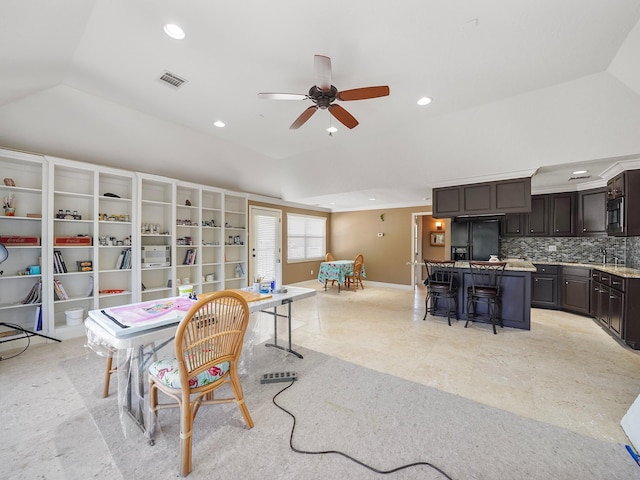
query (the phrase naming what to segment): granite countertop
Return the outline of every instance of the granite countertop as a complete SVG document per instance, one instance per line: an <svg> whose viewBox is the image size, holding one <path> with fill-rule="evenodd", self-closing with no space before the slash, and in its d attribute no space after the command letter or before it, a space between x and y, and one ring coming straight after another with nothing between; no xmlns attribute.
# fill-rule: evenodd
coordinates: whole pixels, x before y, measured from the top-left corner
<svg viewBox="0 0 640 480"><path fill-rule="evenodd" d="M525 260L519 259L506 259L502 260L507 262L505 269L505 271L513 271L532 272L536 272L536 268L533 263L533 262ZM456 268L469 268L469 261L458 261L455 265Z"/></svg>
<svg viewBox="0 0 640 480"><path fill-rule="evenodd" d="M533 261L532 264L569 266L581 267L594 269L622 277L629 278L640 278L640 269L631 268L622 265L595 263L581 263L549 261Z"/></svg>

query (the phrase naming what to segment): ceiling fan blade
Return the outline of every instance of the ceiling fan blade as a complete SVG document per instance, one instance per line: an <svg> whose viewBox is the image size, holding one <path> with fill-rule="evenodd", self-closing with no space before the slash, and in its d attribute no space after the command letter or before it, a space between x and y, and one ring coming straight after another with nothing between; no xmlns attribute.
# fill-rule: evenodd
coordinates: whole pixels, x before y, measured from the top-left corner
<svg viewBox="0 0 640 480"><path fill-rule="evenodd" d="M388 96L390 92L389 86L373 86L371 87L367 87L352 89L339 92L336 98L342 101L348 101L366 99Z"/></svg>
<svg viewBox="0 0 640 480"><path fill-rule="evenodd" d="M317 111L318 107L314 105L309 107L305 110L303 112L292 124L289 128L292 129L297 129L301 126Z"/></svg>
<svg viewBox="0 0 640 480"><path fill-rule="evenodd" d="M331 104L328 108L329 112L339 121L343 124L350 129L352 129L358 125L359 123L349 112L339 105L335 104Z"/></svg>
<svg viewBox="0 0 640 480"><path fill-rule="evenodd" d="M304 100L308 98L308 96L304 94L277 93L258 93L258 99L285 100Z"/></svg>
<svg viewBox="0 0 640 480"><path fill-rule="evenodd" d="M331 65L331 60L329 57L321 55L314 55L314 65L316 77L316 86L321 90L325 92L329 91L331 87L332 76Z"/></svg>

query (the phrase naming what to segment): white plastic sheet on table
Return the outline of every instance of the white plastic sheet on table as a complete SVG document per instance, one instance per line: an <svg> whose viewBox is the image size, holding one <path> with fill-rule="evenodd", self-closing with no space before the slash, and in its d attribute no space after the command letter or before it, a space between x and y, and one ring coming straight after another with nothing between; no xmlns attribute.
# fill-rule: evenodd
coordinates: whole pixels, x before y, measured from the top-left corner
<svg viewBox="0 0 640 480"><path fill-rule="evenodd" d="M110 354L113 359L112 368L117 368L117 372L111 377L111 385L117 383L117 388L109 389L116 392L120 422L125 438L132 432L136 433L140 431L137 423L128 417L132 415L144 424L144 434L147 439L151 440L159 427L156 416L149 410L147 397L148 387L148 365L157 359L175 356L173 337L177 324L151 330L133 335L116 338L90 318L85 321L88 347L97 354L105 358L105 369L102 373L106 370L106 359ZM283 299L292 298L296 300L316 295L316 290L297 287L287 287L288 293L274 294L271 298L249 303L250 317L244 339L242 352L238 368L241 378L254 370L253 359L255 346L265 342L265 329L261 323L260 312L274 307L289 308L282 304ZM98 379L103 379L104 375L97 375ZM272 325L273 319L267 320Z"/></svg>

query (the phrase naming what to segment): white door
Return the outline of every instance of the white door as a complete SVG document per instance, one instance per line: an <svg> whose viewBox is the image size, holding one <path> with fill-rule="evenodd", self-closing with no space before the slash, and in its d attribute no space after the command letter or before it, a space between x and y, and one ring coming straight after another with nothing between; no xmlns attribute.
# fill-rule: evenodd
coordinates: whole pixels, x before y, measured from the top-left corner
<svg viewBox="0 0 640 480"><path fill-rule="evenodd" d="M258 278L262 278L265 281L276 280L277 263L282 261L281 255L282 249L282 234L281 230L282 222L282 214L281 210L251 206L250 211L251 225L250 244L251 252L249 285Z"/></svg>

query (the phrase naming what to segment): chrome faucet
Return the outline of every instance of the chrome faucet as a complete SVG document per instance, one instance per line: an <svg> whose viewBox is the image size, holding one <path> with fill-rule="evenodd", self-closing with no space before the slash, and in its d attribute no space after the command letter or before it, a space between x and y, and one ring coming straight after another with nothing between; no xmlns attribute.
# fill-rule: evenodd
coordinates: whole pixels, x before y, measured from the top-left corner
<svg viewBox="0 0 640 480"><path fill-rule="evenodd" d="M600 247L600 252L601 252L603 257L602 259L602 263L605 264L606 264L607 256L606 249L604 247Z"/></svg>

